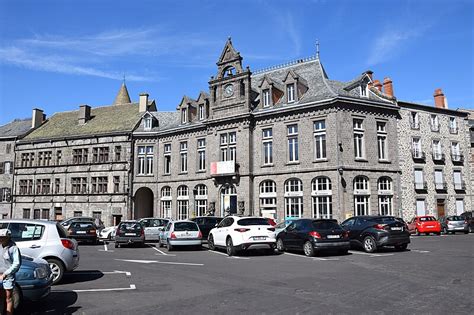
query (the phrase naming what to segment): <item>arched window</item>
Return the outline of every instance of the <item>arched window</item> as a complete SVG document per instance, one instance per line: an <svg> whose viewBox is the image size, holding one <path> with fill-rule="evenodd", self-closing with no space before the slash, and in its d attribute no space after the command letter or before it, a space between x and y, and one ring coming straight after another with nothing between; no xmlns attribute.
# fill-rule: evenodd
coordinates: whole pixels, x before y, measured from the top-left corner
<svg viewBox="0 0 474 315"><path fill-rule="evenodd" d="M193 192L196 194L194 195L195 201L195 216L202 216L206 215L207 211L207 203L208 193L207 186L203 184L200 184L195 187Z"/></svg>
<svg viewBox="0 0 474 315"><path fill-rule="evenodd" d="M167 218L172 218L172 202L171 187L167 186L166 186L161 189L161 205L162 217Z"/></svg>
<svg viewBox="0 0 474 315"><path fill-rule="evenodd" d="M333 215L332 212L332 196L331 183L330 178L323 176L312 179L312 193L313 216L315 218L322 218L331 219Z"/></svg>
<svg viewBox="0 0 474 315"><path fill-rule="evenodd" d="M393 215L393 190L392 179L388 177L381 177L378 181L378 201L379 215Z"/></svg>
<svg viewBox="0 0 474 315"><path fill-rule="evenodd" d="M228 77L232 76L236 74L236 71L234 67L232 66L228 66L230 67L226 67L223 71L223 77Z"/></svg>
<svg viewBox="0 0 474 315"><path fill-rule="evenodd" d="M177 192L177 206L178 220L183 220L188 218L189 216L189 191L187 186L183 185L182 185L178 187Z"/></svg>
<svg viewBox="0 0 474 315"><path fill-rule="evenodd" d="M303 188L302 181L298 179L290 179L286 181L284 186L285 190L285 220L289 218L301 218L303 215Z"/></svg>
<svg viewBox="0 0 474 315"><path fill-rule="evenodd" d="M260 183L260 195L259 193L260 205L261 215L264 217L270 217L276 220L276 214L277 216L276 209L277 200L276 183L272 180L265 180Z"/></svg>
<svg viewBox="0 0 474 315"><path fill-rule="evenodd" d="M356 176L354 179L354 215L370 215L370 190L369 181L367 177L363 176Z"/></svg>

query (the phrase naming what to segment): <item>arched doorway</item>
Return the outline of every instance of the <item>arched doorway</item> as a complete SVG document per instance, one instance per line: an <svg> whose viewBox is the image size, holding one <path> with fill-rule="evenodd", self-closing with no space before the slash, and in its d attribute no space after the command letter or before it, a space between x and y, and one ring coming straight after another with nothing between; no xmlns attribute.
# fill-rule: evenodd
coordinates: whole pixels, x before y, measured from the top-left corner
<svg viewBox="0 0 474 315"><path fill-rule="evenodd" d="M223 216L228 215L232 215L237 214L237 194L236 189L233 185L229 185L227 186L223 186L220 193L221 211L220 215Z"/></svg>
<svg viewBox="0 0 474 315"><path fill-rule="evenodd" d="M134 197L134 219L138 219L148 217L153 217L153 204L154 196L152 190L146 187L142 187L137 190Z"/></svg>

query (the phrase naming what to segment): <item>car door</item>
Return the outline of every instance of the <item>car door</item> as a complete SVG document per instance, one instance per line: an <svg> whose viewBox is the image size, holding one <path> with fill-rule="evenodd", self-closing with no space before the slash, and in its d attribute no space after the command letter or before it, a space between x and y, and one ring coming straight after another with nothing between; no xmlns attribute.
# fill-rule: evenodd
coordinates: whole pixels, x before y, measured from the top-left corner
<svg viewBox="0 0 474 315"><path fill-rule="evenodd" d="M225 236L224 234L226 230L227 232L229 221L230 223L230 218L224 218L213 231L214 244L218 246L225 246Z"/></svg>
<svg viewBox="0 0 474 315"><path fill-rule="evenodd" d="M165 243L165 240L166 242L169 236L170 232L170 231L172 224L172 222L169 222L165 229L162 233L162 237L160 239L161 242L164 243Z"/></svg>
<svg viewBox="0 0 474 315"><path fill-rule="evenodd" d="M46 245L46 239L45 226L41 224L25 223L10 223L8 228L9 228L12 234L12 239L17 245L20 250L21 254L24 255L36 258L37 257L41 257Z"/></svg>
<svg viewBox="0 0 474 315"><path fill-rule="evenodd" d="M308 238L309 229L308 229L306 220L298 220L295 222L294 237L294 244L295 248L299 249L303 249L304 244Z"/></svg>
<svg viewBox="0 0 474 315"><path fill-rule="evenodd" d="M283 234L282 237L284 244L286 248L293 249L295 248L296 238L296 226L295 222L293 222L289 224L282 233Z"/></svg>
<svg viewBox="0 0 474 315"><path fill-rule="evenodd" d="M355 237L356 237L356 233L354 233L354 227L356 219L357 218L350 218L348 219L342 223L341 222L341 227L349 233L349 237L351 244L355 243L356 242Z"/></svg>

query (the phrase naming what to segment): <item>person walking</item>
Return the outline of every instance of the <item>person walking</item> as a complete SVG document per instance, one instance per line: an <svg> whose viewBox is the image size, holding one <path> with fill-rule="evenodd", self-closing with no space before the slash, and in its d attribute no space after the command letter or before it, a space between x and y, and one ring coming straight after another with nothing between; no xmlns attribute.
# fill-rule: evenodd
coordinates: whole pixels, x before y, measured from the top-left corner
<svg viewBox="0 0 474 315"><path fill-rule="evenodd" d="M2 286L0 291L3 304L5 305L6 315L10 315L13 314L13 289L15 285L15 274L20 269L21 261L21 255L19 250L14 241L11 240L11 231L8 229L0 229L0 278Z"/></svg>

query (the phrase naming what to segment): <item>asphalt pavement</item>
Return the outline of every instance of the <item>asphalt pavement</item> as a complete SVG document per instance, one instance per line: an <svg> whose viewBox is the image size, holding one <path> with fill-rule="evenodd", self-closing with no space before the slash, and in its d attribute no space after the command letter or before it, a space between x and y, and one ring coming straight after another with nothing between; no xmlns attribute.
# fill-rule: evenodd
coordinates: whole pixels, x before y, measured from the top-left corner
<svg viewBox="0 0 474 315"><path fill-rule="evenodd" d="M212 252L204 248L200 250L178 250L170 252L152 243L143 248L114 248L113 243L90 246L80 245L81 260L79 269L65 276L61 284L54 286L49 297L40 302L25 305L21 313L28 314L273 314L445 314L469 314L473 311L474 265L474 234L413 237L407 251L397 252L389 248L373 254L352 250L347 255L325 255L312 258L305 257L302 253L290 253L271 255L264 251L249 251L241 256L229 257L223 252Z"/></svg>

